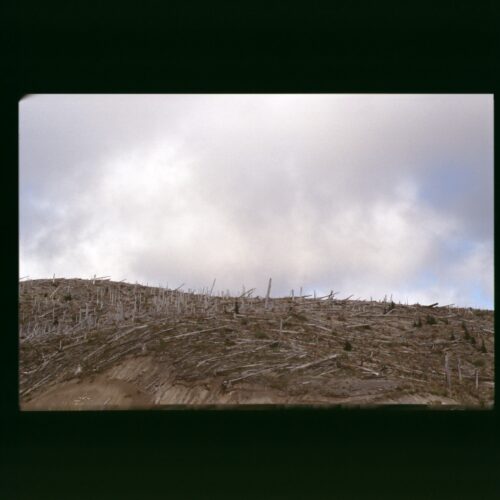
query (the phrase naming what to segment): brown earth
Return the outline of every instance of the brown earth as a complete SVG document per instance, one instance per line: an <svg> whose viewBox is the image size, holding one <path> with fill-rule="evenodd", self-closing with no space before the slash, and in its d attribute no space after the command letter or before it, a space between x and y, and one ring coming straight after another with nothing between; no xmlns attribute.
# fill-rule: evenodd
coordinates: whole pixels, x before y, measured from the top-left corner
<svg viewBox="0 0 500 500"><path fill-rule="evenodd" d="M492 407L494 391L494 356L493 312L463 308L395 304L391 301L337 300L334 294L321 298L295 297L268 299L253 298L249 292L242 297L216 296L207 291L184 292L102 280L30 280L20 284L20 404L22 410L77 410L167 408L182 405L187 407L265 405L353 405L365 407L388 404L451 405L462 407Z"/></svg>

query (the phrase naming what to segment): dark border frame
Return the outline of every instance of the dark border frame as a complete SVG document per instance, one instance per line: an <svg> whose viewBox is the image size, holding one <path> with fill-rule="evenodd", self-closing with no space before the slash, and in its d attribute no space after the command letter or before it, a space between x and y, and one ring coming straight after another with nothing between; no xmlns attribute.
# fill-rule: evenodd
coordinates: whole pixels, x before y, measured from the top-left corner
<svg viewBox="0 0 500 500"><path fill-rule="evenodd" d="M205 410L21 413L17 406L17 274L18 238L17 103L27 93L283 92L390 93L496 93L495 14L493 4L450 3L408 6L367 3L367 7L331 5L298 8L294 5L268 6L259 11L229 4L215 15L212 6L174 5L137 9L67 5L49 11L43 4L32 5L7 3L4 29L9 55L3 63L7 91L8 177L3 199L7 202L2 223L9 253L4 291L9 312L1 351L8 356L3 368L2 442L7 498L138 498L154 492L153 498L239 498L307 498L492 498L499 485L495 466L499 457L498 408L488 411L435 411L397 408L357 409L287 409L231 411Z"/></svg>

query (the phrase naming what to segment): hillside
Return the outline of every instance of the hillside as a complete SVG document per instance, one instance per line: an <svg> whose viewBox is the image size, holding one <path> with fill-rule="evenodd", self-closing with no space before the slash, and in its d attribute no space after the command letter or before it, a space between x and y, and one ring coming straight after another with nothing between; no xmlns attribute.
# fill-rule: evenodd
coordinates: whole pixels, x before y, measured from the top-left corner
<svg viewBox="0 0 500 500"><path fill-rule="evenodd" d="M249 404L352 405L411 404L492 407L494 391L494 349L493 312L465 308L396 304L386 301L365 301L336 298L334 293L322 298L303 297L265 298L252 297L252 290L239 297L217 296L205 290L195 293L99 279L44 279L19 282L19 388L21 409L95 409L168 408L172 405L234 405Z"/></svg>

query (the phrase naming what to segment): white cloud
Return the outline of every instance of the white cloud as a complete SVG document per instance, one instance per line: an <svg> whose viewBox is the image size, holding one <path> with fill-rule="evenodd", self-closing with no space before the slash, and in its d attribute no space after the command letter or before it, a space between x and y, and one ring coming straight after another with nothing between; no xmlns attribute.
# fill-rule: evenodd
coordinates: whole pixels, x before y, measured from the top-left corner
<svg viewBox="0 0 500 500"><path fill-rule="evenodd" d="M470 305L478 304L478 286L492 307L492 100L489 96L64 96L36 96L21 104L21 275L110 275L114 278L201 288L217 277L217 286L237 291L244 284L264 293L268 277L272 275L276 294L303 287L328 293L331 288L366 297L393 293L396 298L443 302L444 297ZM449 241L464 241L472 250L448 254Z"/></svg>

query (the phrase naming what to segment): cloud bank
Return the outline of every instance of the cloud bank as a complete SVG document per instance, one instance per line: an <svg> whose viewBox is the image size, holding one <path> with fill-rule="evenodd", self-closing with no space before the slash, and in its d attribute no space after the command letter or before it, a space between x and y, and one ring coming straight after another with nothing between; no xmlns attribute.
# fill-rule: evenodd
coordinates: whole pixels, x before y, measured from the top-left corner
<svg viewBox="0 0 500 500"><path fill-rule="evenodd" d="M269 276L273 278L272 296L281 296L303 287L303 293L338 291L344 296L381 298L386 294L404 302L435 302L493 308L493 99L491 95L34 95L20 101L20 275L33 277L110 275L114 279L199 289L210 285L217 278L215 289L236 292L255 287L257 294L264 294Z"/></svg>

